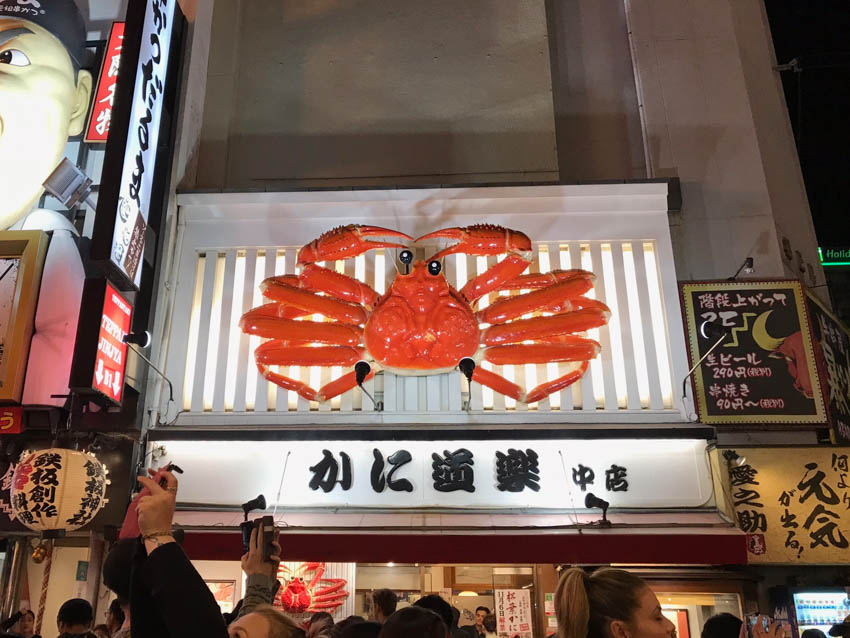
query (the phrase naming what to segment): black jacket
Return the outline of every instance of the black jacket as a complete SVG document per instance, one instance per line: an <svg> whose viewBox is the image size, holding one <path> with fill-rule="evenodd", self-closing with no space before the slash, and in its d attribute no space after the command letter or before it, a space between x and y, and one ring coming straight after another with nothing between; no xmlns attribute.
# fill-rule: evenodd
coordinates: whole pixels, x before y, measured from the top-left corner
<svg viewBox="0 0 850 638"><path fill-rule="evenodd" d="M143 543L139 541L132 567L130 601L132 638L227 638L228 634L220 609L208 587L177 543L168 543L157 548L148 556Z"/></svg>

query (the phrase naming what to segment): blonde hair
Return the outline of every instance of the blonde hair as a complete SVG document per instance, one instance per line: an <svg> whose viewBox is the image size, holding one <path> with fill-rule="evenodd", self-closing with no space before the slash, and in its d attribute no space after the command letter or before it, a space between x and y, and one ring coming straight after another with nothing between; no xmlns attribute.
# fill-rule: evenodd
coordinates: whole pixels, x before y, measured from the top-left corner
<svg viewBox="0 0 850 638"><path fill-rule="evenodd" d="M591 575L579 568L572 568L562 572L556 592L556 611L559 629L558 638L609 638L609 625L612 620L630 621L639 607L639 594L647 585L642 579L626 571L608 568L599 569Z"/></svg>
<svg viewBox="0 0 850 638"><path fill-rule="evenodd" d="M297 624L290 618L271 605L259 605L247 615L257 614L265 618L269 623L270 627L269 634L269 638L294 638L299 635L300 630Z"/></svg>

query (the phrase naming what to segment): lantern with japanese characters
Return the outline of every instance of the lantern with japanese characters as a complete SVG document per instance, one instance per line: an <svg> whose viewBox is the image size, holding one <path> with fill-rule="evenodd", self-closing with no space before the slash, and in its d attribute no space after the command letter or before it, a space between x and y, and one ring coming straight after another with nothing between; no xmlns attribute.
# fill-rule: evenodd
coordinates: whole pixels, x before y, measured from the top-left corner
<svg viewBox="0 0 850 638"><path fill-rule="evenodd" d="M34 452L24 452L13 474L11 493L12 508L18 521L34 531L45 532L56 530L75 531L90 522L107 501L105 497L108 472L102 463L92 454L61 448L51 448Z"/></svg>

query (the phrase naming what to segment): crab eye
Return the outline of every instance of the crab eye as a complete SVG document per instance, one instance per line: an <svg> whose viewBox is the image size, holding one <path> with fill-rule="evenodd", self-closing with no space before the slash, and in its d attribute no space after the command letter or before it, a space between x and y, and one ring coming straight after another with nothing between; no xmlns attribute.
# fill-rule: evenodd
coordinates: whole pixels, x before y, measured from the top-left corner
<svg viewBox="0 0 850 638"><path fill-rule="evenodd" d="M435 260L429 262L428 266L428 270L430 274L435 276L440 274L442 267L441 262Z"/></svg>
<svg viewBox="0 0 850 638"><path fill-rule="evenodd" d="M399 260L404 264L408 265L412 263L414 258L412 251L408 250L403 250L399 256Z"/></svg>

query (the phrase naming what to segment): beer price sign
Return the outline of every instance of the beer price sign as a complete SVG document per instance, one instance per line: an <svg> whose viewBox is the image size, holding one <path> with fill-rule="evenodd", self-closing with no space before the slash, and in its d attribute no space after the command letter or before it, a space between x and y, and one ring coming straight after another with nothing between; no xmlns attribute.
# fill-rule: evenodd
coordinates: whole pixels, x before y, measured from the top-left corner
<svg viewBox="0 0 850 638"><path fill-rule="evenodd" d="M126 363L127 345L122 339L130 330L132 315L132 308L111 285L107 283L103 306L92 387L117 403L121 402Z"/></svg>

